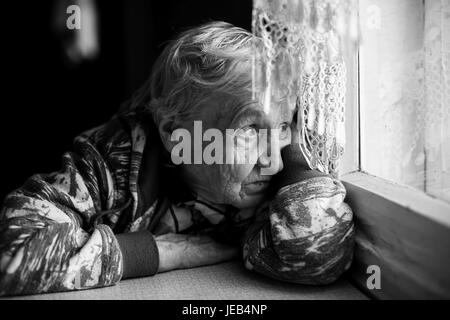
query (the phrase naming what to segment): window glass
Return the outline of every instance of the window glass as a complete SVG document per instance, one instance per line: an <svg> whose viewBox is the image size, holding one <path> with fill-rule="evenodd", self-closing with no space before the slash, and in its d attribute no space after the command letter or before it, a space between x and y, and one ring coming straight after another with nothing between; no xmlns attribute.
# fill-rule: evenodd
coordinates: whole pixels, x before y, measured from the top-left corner
<svg viewBox="0 0 450 320"><path fill-rule="evenodd" d="M361 170L379 177L420 189L433 196L450 202L450 0L361 0L359 9L362 38L359 57L360 97L360 118Z"/></svg>

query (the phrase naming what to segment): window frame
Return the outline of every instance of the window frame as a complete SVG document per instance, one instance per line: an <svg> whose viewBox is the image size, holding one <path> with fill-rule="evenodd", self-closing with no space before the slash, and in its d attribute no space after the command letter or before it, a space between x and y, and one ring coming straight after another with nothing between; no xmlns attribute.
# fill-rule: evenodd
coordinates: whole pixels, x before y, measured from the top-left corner
<svg viewBox="0 0 450 320"><path fill-rule="evenodd" d="M359 50L353 60L346 62L348 68L346 119L346 151L341 162L341 179L347 190L346 202L353 208L356 233L356 240L354 262L349 273L352 282L361 290L372 297L384 299L407 298L450 298L450 277L447 272L450 264L450 204L427 194L420 190L383 179L369 174L361 170L361 158L360 123L361 103L359 57ZM367 268L372 264L380 267L381 289L369 289L367 283L371 274Z"/></svg>

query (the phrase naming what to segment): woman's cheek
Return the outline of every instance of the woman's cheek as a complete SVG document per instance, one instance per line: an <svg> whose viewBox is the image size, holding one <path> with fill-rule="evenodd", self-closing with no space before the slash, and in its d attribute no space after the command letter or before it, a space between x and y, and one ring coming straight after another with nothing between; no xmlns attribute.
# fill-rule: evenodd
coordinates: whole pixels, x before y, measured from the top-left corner
<svg viewBox="0 0 450 320"><path fill-rule="evenodd" d="M290 129L289 128L289 132L287 133L285 138L280 141L280 150L290 144L291 144L292 140L292 133Z"/></svg>
<svg viewBox="0 0 450 320"><path fill-rule="evenodd" d="M241 184L247 177L250 174L254 167L254 165L244 164L231 164L227 165L224 165L225 169L225 170L222 174L222 180L228 184Z"/></svg>
<svg viewBox="0 0 450 320"><path fill-rule="evenodd" d="M241 189L242 176L246 174L246 170L242 170L241 166L229 165L222 165L222 170L220 174L220 179L216 179L215 183L217 187L215 188L216 192L216 197L222 202L231 204L232 200L239 198L239 194Z"/></svg>
<svg viewBox="0 0 450 320"><path fill-rule="evenodd" d="M291 137L288 137L290 138L284 140L280 142L280 150L290 144L291 144Z"/></svg>
<svg viewBox="0 0 450 320"><path fill-rule="evenodd" d="M258 137L254 136L246 139L238 136L235 140L235 146L233 151L234 153L234 163L240 165L248 165L253 166L257 163L258 157ZM226 151L231 152L230 149Z"/></svg>

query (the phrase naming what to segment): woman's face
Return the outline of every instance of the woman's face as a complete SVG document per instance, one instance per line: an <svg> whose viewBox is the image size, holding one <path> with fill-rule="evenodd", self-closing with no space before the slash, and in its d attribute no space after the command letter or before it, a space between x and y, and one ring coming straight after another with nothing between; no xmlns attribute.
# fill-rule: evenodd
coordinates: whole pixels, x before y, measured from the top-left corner
<svg viewBox="0 0 450 320"><path fill-rule="evenodd" d="M220 163L206 164L204 157L208 152L207 146L216 139L212 138L202 142L202 151L195 147L192 141L192 159L196 153L203 152L202 164L182 164L183 177L192 190L196 192L199 197L214 203L232 205L238 208L254 207L264 200L270 182L274 174L282 170L283 166L280 150L291 142L291 132L290 127L293 115L293 111L285 104L281 103L274 107L266 113L260 104L252 103L240 103L231 108L223 96L207 101L201 107L197 121L201 121L201 129L202 135L209 129L218 129L221 133L223 149L217 148L215 152L223 152L219 157L224 160ZM192 139L202 139L198 136L199 128L199 122L197 122L195 131L194 119L186 122L181 126L190 132Z"/></svg>

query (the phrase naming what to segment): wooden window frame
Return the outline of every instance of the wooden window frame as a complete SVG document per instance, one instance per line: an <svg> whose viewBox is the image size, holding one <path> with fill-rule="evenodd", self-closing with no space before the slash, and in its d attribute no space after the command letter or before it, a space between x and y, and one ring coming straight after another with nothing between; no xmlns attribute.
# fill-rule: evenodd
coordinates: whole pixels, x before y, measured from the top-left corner
<svg viewBox="0 0 450 320"><path fill-rule="evenodd" d="M346 201L353 210L356 230L356 240L354 262L350 272L351 277L357 287L372 297L386 299L423 298L450 298L450 205L440 200L433 198L422 191L410 187L404 186L361 172L352 172L341 177L347 191ZM371 264L380 267L381 288L370 290L367 285L367 281L370 274L367 269Z"/></svg>

